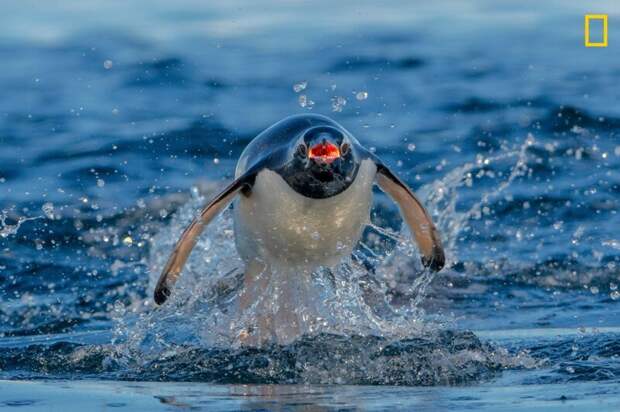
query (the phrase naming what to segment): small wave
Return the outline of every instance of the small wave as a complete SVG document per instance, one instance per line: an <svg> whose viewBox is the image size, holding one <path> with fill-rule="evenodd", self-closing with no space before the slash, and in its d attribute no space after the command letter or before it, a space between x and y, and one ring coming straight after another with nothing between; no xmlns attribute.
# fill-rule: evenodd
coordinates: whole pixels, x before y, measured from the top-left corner
<svg viewBox="0 0 620 412"><path fill-rule="evenodd" d="M215 121L209 119L200 118L189 121L187 125L147 136L127 138L118 138L104 144L98 143L87 146L74 145L65 147L61 149L55 148L48 150L36 158L38 164L64 162L76 159L92 159L92 165L70 173L69 178L76 179L75 173L83 173L101 167L101 159L120 154L136 156L140 154L163 153L171 156L187 158L204 158L208 156L218 156L226 158L239 154L245 145L250 141L254 134L250 133L239 133L227 128ZM122 167L116 166L103 166L104 170L110 169L111 175L128 174Z"/></svg>
<svg viewBox="0 0 620 412"><path fill-rule="evenodd" d="M188 63L177 57L163 57L161 58L154 58L149 61L141 62L132 66L131 74L128 75L127 85L137 87L168 87L172 86L179 87L186 87L190 85L190 77Z"/></svg>
<svg viewBox="0 0 620 412"><path fill-rule="evenodd" d="M594 115L583 109L577 107L566 105L553 108L549 111L545 118L541 119L539 123L541 127L554 133L566 133L570 132L576 128L604 131L616 131L620 126L620 119L612 117L598 116Z"/></svg>
<svg viewBox="0 0 620 412"><path fill-rule="evenodd" d="M541 342L529 348L530 356L544 359L553 366L528 383L563 383L585 381L607 381L620 379L620 342L616 333L585 333L574 337L557 341L549 341Z"/></svg>
<svg viewBox="0 0 620 412"><path fill-rule="evenodd" d="M444 110L448 112L475 113L484 113L499 110L507 106L496 101L478 97L470 97L465 100L457 104L452 104L444 107Z"/></svg>
<svg viewBox="0 0 620 412"><path fill-rule="evenodd" d="M351 57L344 58L331 66L327 71L335 73L350 71L368 71L376 70L380 71L393 70L414 70L422 67L427 63L424 59L412 56L396 58L382 57L351 56Z"/></svg>
<svg viewBox="0 0 620 412"><path fill-rule="evenodd" d="M251 349L229 350L225 349L211 350L184 348L172 348L165 357L150 362L141 368L140 375L155 379L194 380L222 383L286 383L331 384L414 385L454 385L473 382L488 378L503 368L520 366L517 361L506 352L482 343L470 332L441 331L396 342L377 337L347 336L323 334L302 338L290 345Z"/></svg>
<svg viewBox="0 0 620 412"><path fill-rule="evenodd" d="M482 342L471 332L443 330L421 334L413 338L395 341L379 337L324 334L303 337L290 345L272 345L261 348L208 348L185 345L168 345L166 352L128 359L118 355L116 347L108 345L84 345L66 342L60 342L49 345L33 345L23 348L4 348L0 355L0 370L11 370L29 378L46 377L77 379L92 376L105 379L174 381L195 381L215 383L272 384L348 384L425 386L438 385L458 385L476 382L490 378L500 371L509 368L530 368L536 363L524 354L513 355L505 350Z"/></svg>

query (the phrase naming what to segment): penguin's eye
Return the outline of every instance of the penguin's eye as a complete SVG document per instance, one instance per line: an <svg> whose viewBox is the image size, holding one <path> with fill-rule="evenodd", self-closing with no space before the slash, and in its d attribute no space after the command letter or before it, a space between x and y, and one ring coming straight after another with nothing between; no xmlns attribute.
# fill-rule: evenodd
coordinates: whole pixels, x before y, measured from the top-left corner
<svg viewBox="0 0 620 412"><path fill-rule="evenodd" d="M350 149L350 145L348 143L345 142L341 144L340 150L340 155L342 156L347 155Z"/></svg>
<svg viewBox="0 0 620 412"><path fill-rule="evenodd" d="M300 143L297 147L296 152L299 156L306 157L307 155L307 147L304 143Z"/></svg>

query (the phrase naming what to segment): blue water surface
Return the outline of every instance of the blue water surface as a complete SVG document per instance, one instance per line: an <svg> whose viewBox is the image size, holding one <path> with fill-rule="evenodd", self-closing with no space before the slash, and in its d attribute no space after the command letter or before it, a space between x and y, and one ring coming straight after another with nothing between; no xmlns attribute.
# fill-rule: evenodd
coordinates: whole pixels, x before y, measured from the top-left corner
<svg viewBox="0 0 620 412"><path fill-rule="evenodd" d="M84 2L67 0L62 2L7 1L0 20L0 324L0 406L34 408L66 404L72 390L99 392L78 405L141 408L192 406L214 410L282 408L291 410L457 408L496 410L501 405L530 410L541 408L619 409L620 359L620 109L619 6L618 2L498 1L285 2ZM156 317L151 299L154 278L192 211L232 177L237 156L255 135L278 120L295 113L322 113L339 121L418 192L439 226L448 254L448 267L433 278L404 263L383 292L393 304L414 301L422 330L401 338L319 330L289 345L275 345L262 349L223 347L205 343L200 332L211 324L179 322L190 317L195 307L181 303ZM592 12L610 14L610 40L607 49L583 46L583 15ZM394 205L378 191L372 217L374 223L398 232L401 223ZM377 240L367 233L369 278L374 264L396 246L393 237ZM195 266L209 268L214 254L207 245L194 253ZM194 293L210 294L206 283L194 282ZM229 239L220 246L235 253Z"/></svg>

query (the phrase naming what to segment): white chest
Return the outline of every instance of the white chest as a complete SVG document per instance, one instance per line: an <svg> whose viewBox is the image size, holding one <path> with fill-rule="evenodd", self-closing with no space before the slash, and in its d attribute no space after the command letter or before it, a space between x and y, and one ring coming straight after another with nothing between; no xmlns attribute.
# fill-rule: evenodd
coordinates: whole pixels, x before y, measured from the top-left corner
<svg viewBox="0 0 620 412"><path fill-rule="evenodd" d="M250 196L240 196L235 204L235 232L238 251L246 262L252 259L272 259L296 266L308 266L331 265L336 263L344 256L349 255L361 236L364 226L369 223L369 216L372 199L372 188L376 171L375 163L369 160L363 160L354 183L342 193L326 199L313 199L305 197L296 192L275 172L268 170L261 171L257 176Z"/></svg>

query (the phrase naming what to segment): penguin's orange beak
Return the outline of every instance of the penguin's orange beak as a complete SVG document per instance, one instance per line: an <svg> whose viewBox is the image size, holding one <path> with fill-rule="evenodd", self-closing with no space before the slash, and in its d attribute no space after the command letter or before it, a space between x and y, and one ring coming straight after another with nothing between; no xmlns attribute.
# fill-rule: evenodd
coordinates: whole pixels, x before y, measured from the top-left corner
<svg viewBox="0 0 620 412"><path fill-rule="evenodd" d="M340 151L338 147L332 143L328 142L323 142L315 145L310 148L309 154L309 158L321 163L325 163L330 164L334 161L340 157Z"/></svg>

